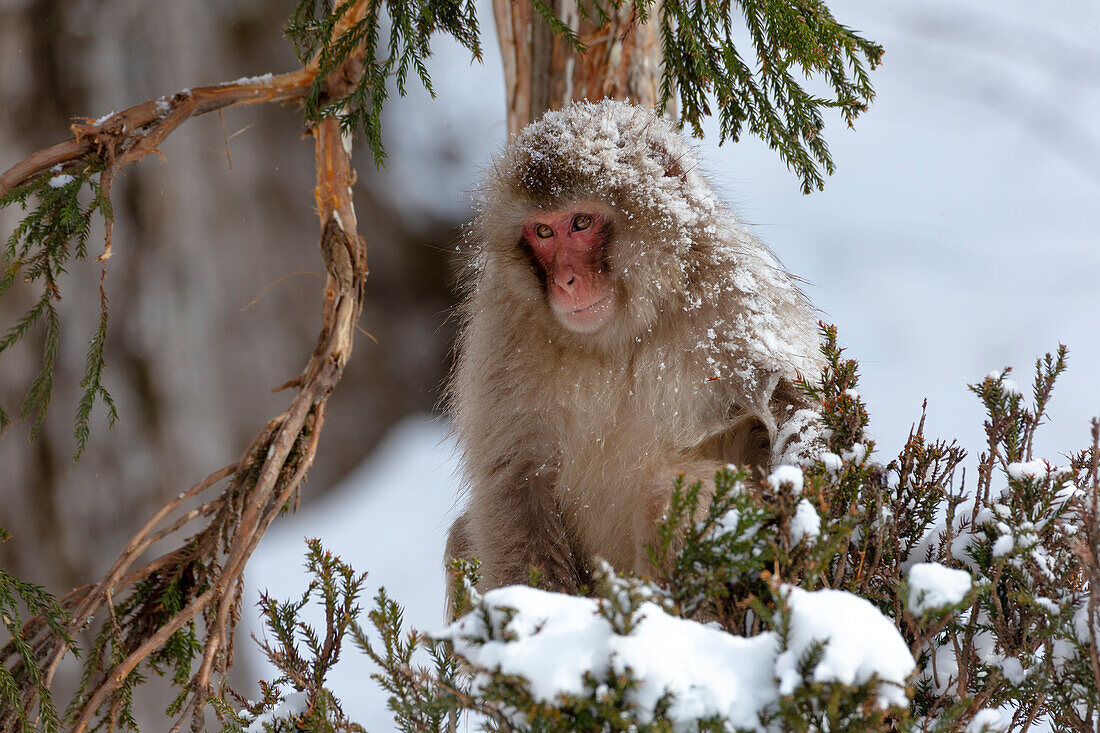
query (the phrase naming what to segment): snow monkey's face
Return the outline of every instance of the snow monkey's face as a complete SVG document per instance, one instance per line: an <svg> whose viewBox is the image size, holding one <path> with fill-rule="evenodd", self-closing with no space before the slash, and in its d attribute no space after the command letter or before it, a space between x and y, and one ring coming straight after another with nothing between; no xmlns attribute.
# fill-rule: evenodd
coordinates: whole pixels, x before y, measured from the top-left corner
<svg viewBox="0 0 1100 733"><path fill-rule="evenodd" d="M535 210L524 220L519 245L542 283L550 309L557 321L568 330L579 333L594 333L604 327L613 317L617 309L615 281L611 271L608 248L614 237L614 223L610 211L602 205L593 203L580 203L561 209Z"/></svg>

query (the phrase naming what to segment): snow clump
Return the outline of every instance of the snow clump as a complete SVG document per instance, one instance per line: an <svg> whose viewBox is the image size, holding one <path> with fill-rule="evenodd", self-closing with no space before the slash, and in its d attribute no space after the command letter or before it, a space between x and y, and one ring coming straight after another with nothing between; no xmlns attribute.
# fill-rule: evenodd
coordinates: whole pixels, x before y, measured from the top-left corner
<svg viewBox="0 0 1100 733"><path fill-rule="evenodd" d="M789 485L792 493L796 496L800 496L803 489L803 475L802 471L798 466L788 465L783 465L775 468L775 470L768 476L767 480L772 489L779 491L784 484Z"/></svg>
<svg viewBox="0 0 1100 733"><path fill-rule="evenodd" d="M910 613L920 616L927 611L936 610L961 603L971 589L972 583L970 574L964 570L947 568L941 564L932 562L916 563L908 570L908 590L907 603Z"/></svg>
<svg viewBox="0 0 1100 733"><path fill-rule="evenodd" d="M965 733L1001 733L1008 730L1008 724L998 710L993 708L984 708L977 713L971 720L965 729Z"/></svg>
<svg viewBox="0 0 1100 733"><path fill-rule="evenodd" d="M868 601L845 591L827 589L811 592L792 586L783 586L790 612L789 648L778 656L775 667L781 695L792 694L802 681L798 663L814 643L825 643L822 657L810 675L814 683L838 682L847 685L861 685L876 677L879 681L878 702L881 707L909 705L905 688L906 680L915 668L915 662L904 640L893 623Z"/></svg>
<svg viewBox="0 0 1100 733"><path fill-rule="evenodd" d="M799 544L803 539L807 539L811 545L821 534L821 518L812 504L806 499L802 499L797 506L790 525L791 546Z"/></svg>
<svg viewBox="0 0 1100 733"><path fill-rule="evenodd" d="M308 693L304 691L296 691L286 696L275 709L261 714L252 721L245 730L246 733L262 733L268 728L264 726L273 726L278 721L293 721L308 712ZM245 712L243 716L248 717Z"/></svg>
<svg viewBox="0 0 1100 733"><path fill-rule="evenodd" d="M1008 475L1013 479L1019 481L1030 479L1043 479L1050 473L1056 473L1057 469L1041 458L1025 462L1013 462L1008 464L1007 469Z"/></svg>

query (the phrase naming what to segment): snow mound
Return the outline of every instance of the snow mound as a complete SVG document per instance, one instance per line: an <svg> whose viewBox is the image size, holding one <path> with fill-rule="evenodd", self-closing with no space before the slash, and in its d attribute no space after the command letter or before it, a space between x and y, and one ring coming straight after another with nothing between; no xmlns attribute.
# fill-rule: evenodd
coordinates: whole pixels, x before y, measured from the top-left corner
<svg viewBox="0 0 1100 733"><path fill-rule="evenodd" d="M769 484L773 490L779 491L784 484L789 485L792 493L797 496L801 495L803 488L803 474L801 468L791 465L783 465L775 468L767 478Z"/></svg>
<svg viewBox="0 0 1100 733"><path fill-rule="evenodd" d="M825 642L824 654L813 672L813 681L860 684L880 679L879 705L908 705L904 684L915 665L902 638L893 625L868 602L846 592L830 590L808 592L794 587L784 590L792 611L788 650L781 650L779 635L769 631L747 639L693 621L671 616L653 602L640 607L642 619L629 636L618 635L599 612L598 601L521 586L488 590L483 599L488 615L475 611L457 620L436 636L454 642L455 650L479 670L474 681L475 688L488 682L488 671L523 677L536 700L555 705L563 695L584 696L593 691L585 677L589 674L598 686L612 674L630 672L639 685L626 694L642 720L651 721L658 702L670 692L673 696L668 715L677 731L695 730L697 720L719 715L738 729L765 730L759 716L775 708L781 695L793 693L802 682L796 665L813 643Z"/></svg>

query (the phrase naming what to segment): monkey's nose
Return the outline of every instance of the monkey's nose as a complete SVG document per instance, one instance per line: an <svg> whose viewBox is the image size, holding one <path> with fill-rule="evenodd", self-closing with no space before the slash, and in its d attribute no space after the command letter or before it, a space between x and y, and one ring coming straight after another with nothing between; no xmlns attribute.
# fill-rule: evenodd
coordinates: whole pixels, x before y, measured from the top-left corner
<svg viewBox="0 0 1100 733"><path fill-rule="evenodd" d="M577 276L575 272L571 272L571 267L569 270L557 272L554 281L557 286L567 293L570 293L577 285Z"/></svg>

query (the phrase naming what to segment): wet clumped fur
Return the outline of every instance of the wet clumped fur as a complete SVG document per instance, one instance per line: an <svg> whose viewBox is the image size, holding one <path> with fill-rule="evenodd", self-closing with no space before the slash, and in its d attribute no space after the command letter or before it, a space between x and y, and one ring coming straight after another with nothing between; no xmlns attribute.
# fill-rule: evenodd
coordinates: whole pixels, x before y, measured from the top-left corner
<svg viewBox="0 0 1100 733"><path fill-rule="evenodd" d="M526 581L531 567L539 568L544 585L571 590L585 583L596 556L623 570L647 573L646 543L653 541L653 525L665 510L675 478L709 481L718 467L731 463L762 469L807 457L818 425L816 409L792 383L801 376L816 377L821 367L816 316L793 278L763 244L739 224L700 173L695 151L671 123L645 108L608 100L552 111L523 130L490 168L479 199L479 214L467 232L457 362L446 397L463 456L469 504L451 529L447 557L480 558L485 588ZM548 305L547 276L524 243L524 226L544 212L595 212L605 221L597 277L606 282L615 311L596 331L580 333L565 326Z"/></svg>

